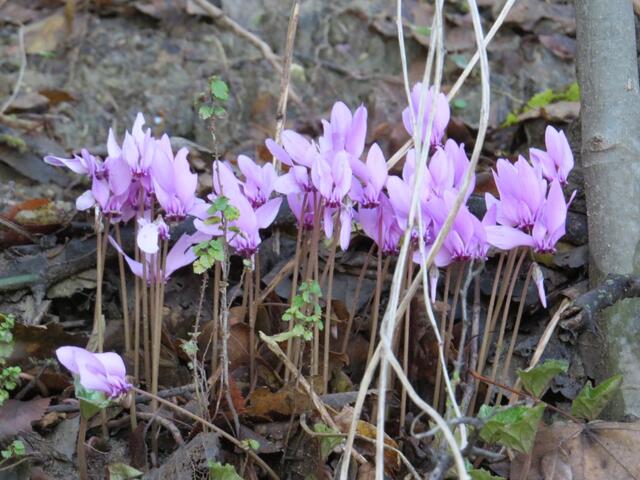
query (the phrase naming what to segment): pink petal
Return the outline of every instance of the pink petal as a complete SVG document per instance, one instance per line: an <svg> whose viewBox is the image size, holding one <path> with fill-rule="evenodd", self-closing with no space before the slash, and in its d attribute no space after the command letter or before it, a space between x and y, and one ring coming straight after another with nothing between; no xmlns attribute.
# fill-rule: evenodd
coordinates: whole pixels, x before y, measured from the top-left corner
<svg viewBox="0 0 640 480"><path fill-rule="evenodd" d="M272 155L282 163L289 166L293 166L293 163L288 153L279 145L272 139L268 139L265 141L265 145Z"/></svg>
<svg viewBox="0 0 640 480"><path fill-rule="evenodd" d="M485 228L487 235L487 242L494 246L503 250L510 250L510 249L522 246L528 246L533 247L534 243L532 237L521 231L512 227L500 226L490 226Z"/></svg>
<svg viewBox="0 0 640 480"><path fill-rule="evenodd" d="M275 219L277 215L280 208L282 202L282 198L278 197L268 201L263 205L256 210L255 213L258 225L258 228L268 228Z"/></svg>
<svg viewBox="0 0 640 480"><path fill-rule="evenodd" d="M356 109L351 123L351 127L347 134L346 141L346 150L353 155L357 157L361 156L364 149L367 126L367 109L362 105Z"/></svg>
<svg viewBox="0 0 640 480"><path fill-rule="evenodd" d="M93 207L95 205L96 201L91 190L87 190L76 199L76 210L83 211Z"/></svg>

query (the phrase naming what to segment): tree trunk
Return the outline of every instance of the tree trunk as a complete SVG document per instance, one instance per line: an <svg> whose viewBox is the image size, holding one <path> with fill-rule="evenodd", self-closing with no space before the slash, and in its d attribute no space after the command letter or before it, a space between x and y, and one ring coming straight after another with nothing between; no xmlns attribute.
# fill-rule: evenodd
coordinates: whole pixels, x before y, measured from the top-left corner
<svg viewBox="0 0 640 480"><path fill-rule="evenodd" d="M593 286L598 285L608 273L625 274L640 273L640 101L634 13L631 0L576 0L577 34L577 66L581 95L582 144L582 165L584 173L588 216L590 261L590 280ZM622 372L627 385L640 384L640 354L636 343L640 336L640 299L629 299L604 311L600 322L606 332L607 354L605 360L607 374ZM625 390L614 415L625 413L640 415L640 390Z"/></svg>

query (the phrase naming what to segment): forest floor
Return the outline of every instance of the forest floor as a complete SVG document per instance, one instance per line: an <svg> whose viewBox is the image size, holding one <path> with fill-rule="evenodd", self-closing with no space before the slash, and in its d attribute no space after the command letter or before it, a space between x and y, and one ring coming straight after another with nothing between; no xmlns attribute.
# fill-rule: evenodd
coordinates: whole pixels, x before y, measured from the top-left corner
<svg viewBox="0 0 640 480"><path fill-rule="evenodd" d="M105 157L108 128L122 134L142 111L155 132L168 132L175 146L189 146L191 168L200 174L199 196L211 191L211 161L215 156L233 161L240 154L270 162L263 140L274 135L280 76L263 54L243 36L203 14L192 0L110 0L65 2L61 0L0 0L0 100L10 97L21 71L18 94L0 116L0 217L30 234L0 224L0 312L17 317L14 352L8 361L33 378L12 411L0 408L0 440L22 430L32 459L7 478L76 478L73 456L79 421L69 400L70 376L48 362L59 345L86 345L90 333L96 289L92 217L75 211L74 198L85 189L76 177L42 163L45 154L66 156L83 148ZM566 131L577 161L569 186L579 191L569 214L567 232L555 256L541 257L550 309L541 309L533 284L523 295L521 282L514 290L514 306L524 297L524 314L507 383L514 384L515 369L526 367L552 315L564 299L574 300L588 291L586 215L580 170L579 100L575 97L575 12L571 1L519 0L490 46L491 98L489 129L478 167L478 181L471 201L495 190L490 171L498 157L516 158L531 146L544 147L544 130L548 123ZM387 0L305 0L302 5L294 51L287 127L314 137L321 133L320 118L327 118L332 104L340 99L353 108L364 102L369 112L367 145L377 141L388 158L408 139L400 117L406 101L395 27L395 3ZM266 383L246 397L249 386L242 382L247 368L247 324L240 307L232 307L231 372L237 382L242 438L259 440L258 452L285 478L330 478L334 463L318 454L318 440L305 436L293 420L308 411L308 403L294 401L295 388ZM185 419L166 414L184 445L176 446L176 435L162 435L155 468L148 463L144 431L130 432L120 409L107 413L112 437L107 450L95 435L90 460L92 476L100 479L112 464L126 464L148 469L145 478L205 478L207 458L238 461L232 447L185 424ZM179 345L188 339L197 315L203 332L211 326L211 299L200 305L200 277L183 268L167 288L161 374L162 390L185 386L192 375ZM547 345L544 357L568 360L569 372L556 378L545 400L566 407L598 367L598 351L580 336L582 327L565 322ZM217 0L225 15L264 41L278 56L283 53L291 2L282 0ZM355 304L357 323L375 289L375 267L366 275L356 299L356 284L370 244L355 239L355 248L337 258L333 308L343 321ZM465 1L447 2L444 90L449 89L476 50L473 29ZM337 411L352 403L367 360L367 335L354 335L337 364L332 393L324 397ZM434 12L431 3L413 0L403 2L411 82L421 80L428 45L427 26ZM479 72L470 76L453 104L448 136L473 149L480 101ZM296 243L289 216L282 215L261 249L260 262L265 285L292 258ZM104 350L122 351L122 317L116 254L108 253L103 294L107 331ZM214 137L198 115L197 103L213 74L229 84L230 96L224 116L216 121ZM281 304L289 299L291 285L284 281L269 298L274 305L258 312L258 326L269 335L280 330ZM429 471L433 459L423 452L429 448L403 434L393 440L417 469ZM433 391L435 358L427 356L409 376L423 394ZM495 20L503 1L479 0L485 32ZM497 258L491 258L480 280L483 301L490 295ZM495 473L517 479L521 458L492 466ZM233 261L231 292L236 292L243 264ZM192 408L193 394L186 388L173 396ZM534 478L543 478L540 462L533 461ZM21 54L19 25L23 25L25 59ZM416 337L416 343L433 341L424 331ZM255 478L255 470L246 468L246 478Z"/></svg>

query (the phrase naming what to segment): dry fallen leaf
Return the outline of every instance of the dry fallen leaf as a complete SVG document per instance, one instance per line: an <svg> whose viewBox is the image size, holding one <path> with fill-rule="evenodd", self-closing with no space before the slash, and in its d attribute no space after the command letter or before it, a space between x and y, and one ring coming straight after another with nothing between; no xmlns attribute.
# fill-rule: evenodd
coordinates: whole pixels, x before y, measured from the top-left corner
<svg viewBox="0 0 640 480"><path fill-rule="evenodd" d="M532 457L529 472L525 472L525 455L517 455L512 463L510 478L523 478L527 480L565 480L569 479L584 480L628 480L640 478L640 459L637 453L640 442L640 422L630 423L606 422L593 422L586 424L556 422L550 426L541 425L537 434L534 447L531 453Z"/></svg>
<svg viewBox="0 0 640 480"><path fill-rule="evenodd" d="M21 432L32 432L32 423L41 419L45 413L52 398L40 398L28 401L6 400L0 408L0 439L5 439L16 435Z"/></svg>

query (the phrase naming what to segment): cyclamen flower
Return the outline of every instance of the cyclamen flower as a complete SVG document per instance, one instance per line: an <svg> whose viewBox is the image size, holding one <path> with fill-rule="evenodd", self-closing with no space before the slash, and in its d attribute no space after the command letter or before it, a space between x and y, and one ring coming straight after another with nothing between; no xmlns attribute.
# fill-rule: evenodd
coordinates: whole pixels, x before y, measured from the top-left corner
<svg viewBox="0 0 640 480"><path fill-rule="evenodd" d="M422 142L425 142L429 117L434 99L435 88L432 85L426 93L424 103L423 118L419 118L420 97L422 92L422 82L415 84L412 90L410 103L409 107L405 108L402 113L402 117L405 128L410 135L414 135L414 127L413 123L414 119L419 125L422 121ZM431 146L440 144L450 119L450 108L446 97L443 93L439 93L435 100L436 104L430 141ZM410 107L413 111L413 115L411 114Z"/></svg>
<svg viewBox="0 0 640 480"><path fill-rule="evenodd" d="M319 155L314 158L313 165L311 171L311 177L313 184L324 200L327 207L332 208L339 207L342 203L344 198L351 189L352 179L352 170L350 165L349 156L345 151L340 151L336 153L330 153L326 155Z"/></svg>
<svg viewBox="0 0 640 480"><path fill-rule="evenodd" d="M80 385L88 390L102 392L109 398L116 398L128 392L132 386L126 380L126 370L123 360L118 354L110 352L106 353L93 353L79 347L65 346L56 349L56 355L61 364L79 378Z"/></svg>
<svg viewBox="0 0 640 480"><path fill-rule="evenodd" d="M387 188L390 202L395 214L397 222L403 231L407 229L413 189L413 174L411 173L408 178L400 178L396 176L389 176L387 180ZM423 227L423 241L427 246L433 241L433 220L426 209L427 201L429 197L428 185L425 177L423 180L423 186L420 190L420 196L419 204L416 215L421 215ZM413 229L411 233L411 237L414 242L417 242L419 237L419 230L418 217L416 216ZM406 170L402 173L408 174Z"/></svg>
<svg viewBox="0 0 640 480"><path fill-rule="evenodd" d="M353 181L351 186L350 197L364 208L373 208L377 207L388 177L387 165L380 147L374 143L370 148L367 156L366 165L356 158L355 162L362 164L359 169L360 175L356 174L365 185L361 185L359 181Z"/></svg>
<svg viewBox="0 0 640 480"><path fill-rule="evenodd" d="M324 212L323 227L325 234L328 239L332 239L334 232L334 215L338 215L335 221L340 225L339 242L342 250L346 251L350 242L350 238L352 229L352 221L355 215L353 208L348 202L341 205L337 208L329 208L325 207Z"/></svg>
<svg viewBox="0 0 640 480"><path fill-rule="evenodd" d="M455 261L465 261L485 258L489 247L484 223L477 219L468 209L466 205L462 205L449 232L435 258L434 263L439 267L444 267ZM435 197L429 201L428 207L438 229L442 227L449 213L452 209L457 195L455 191L447 191L442 198Z"/></svg>
<svg viewBox="0 0 640 480"><path fill-rule="evenodd" d="M189 151L185 148L181 148L174 157L169 138L166 134L156 143L154 160L151 167L152 178L155 195L166 216L169 221L181 221L188 215L193 213L194 206L199 202L195 195L197 187L197 174L191 172L187 156Z"/></svg>
<svg viewBox="0 0 640 480"><path fill-rule="evenodd" d="M367 111L365 107L360 105L353 114L343 102L336 102L332 108L330 122L323 119L322 122L324 131L323 136L319 138L319 145L321 153L346 151L355 158L359 158L363 154L367 127Z"/></svg>
<svg viewBox="0 0 640 480"><path fill-rule="evenodd" d="M314 228L315 207L318 203L318 199L319 195L316 193L307 193L303 194L299 193L296 193L287 195L287 202L291 210L298 222L298 227L303 229L310 230Z"/></svg>
<svg viewBox="0 0 640 480"><path fill-rule="evenodd" d="M150 191L152 188L150 173L154 158L156 146L156 140L152 138L150 129L143 131L142 127L145 123L144 117L142 113L138 113L134 122L131 133L126 132L122 147L117 143L114 133L110 128L109 132L107 146L109 157L113 158L122 157L129 166L134 177L141 180L143 187Z"/></svg>
<svg viewBox="0 0 640 480"><path fill-rule="evenodd" d="M397 221L395 213L388 197L383 193L379 199L379 203L377 207L372 209L366 208L361 208L358 212L357 219L366 235L374 241L383 255L396 255L399 251L399 246L403 231Z"/></svg>
<svg viewBox="0 0 640 480"><path fill-rule="evenodd" d="M75 155L70 159L63 158L49 155L44 157L44 161L50 165L67 167L74 172L91 178L92 187L76 199L76 209L85 210L97 205L102 209L103 213L117 217L121 214L127 199L126 195L131 183L131 174L125 162L120 157L109 157L104 161L90 154L86 149L81 149L81 156Z"/></svg>
<svg viewBox="0 0 640 480"><path fill-rule="evenodd" d="M497 171L493 172L495 183L500 194L500 201L487 192L485 199L488 207L497 204L497 222L502 225L518 228L525 232L532 228L544 203L547 190L547 182L543 179L541 168L531 165L521 155L516 163L512 165L508 160L502 159L497 160Z"/></svg>
<svg viewBox="0 0 640 480"><path fill-rule="evenodd" d="M535 148L530 148L530 156L534 165L539 165L545 178L550 181L557 179L563 187L566 185L568 176L574 165L574 158L570 147L564 132L556 130L551 126L547 126L545 133L546 152Z"/></svg>
<svg viewBox="0 0 640 480"><path fill-rule="evenodd" d="M273 191L278 176L275 169L271 163L267 163L262 166L257 165L253 160L244 155L239 155L237 160L239 168L245 177L245 181L242 185L243 192L245 196L249 201L253 208L258 208L265 204L269 199Z"/></svg>
<svg viewBox="0 0 640 480"><path fill-rule="evenodd" d="M292 130L284 130L281 136L282 146L278 145L273 139L266 139L265 144L270 152L282 163L291 167L298 165L310 168L312 164L312 158L317 152L317 146L298 133Z"/></svg>
<svg viewBox="0 0 640 480"><path fill-rule="evenodd" d="M222 195L229 199L229 204L238 209L238 218L228 223L227 228L227 240L230 246L240 255L249 258L255 254L261 242L259 230L267 227L275 220L283 198L277 198L267 201L255 210L240 188L241 184L230 169L224 163L216 161L213 165L213 186L214 194L208 198L212 201ZM205 221L208 216L208 206L201 209L201 211L194 223L198 231L208 236L220 236L225 233L221 224L207 224Z"/></svg>
<svg viewBox="0 0 640 480"><path fill-rule="evenodd" d="M501 249L507 250L522 246L532 247L537 253L555 253L555 246L558 241L565 233L565 224L568 207L562 189L558 180L553 180L547 197L543 202L541 207L529 233L509 225L499 225L487 227L487 236L489 243ZM499 217L497 223L501 223Z"/></svg>

